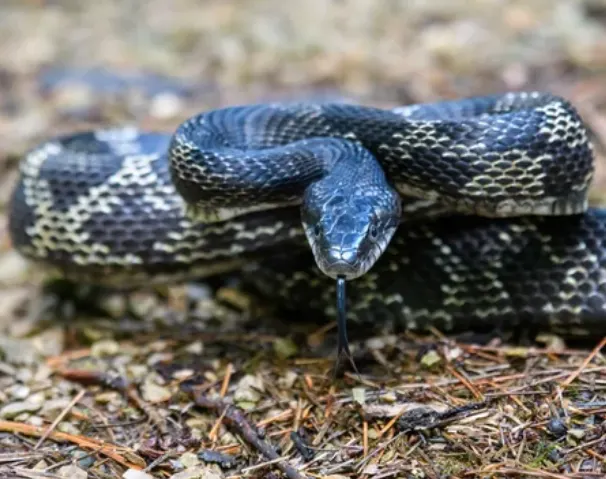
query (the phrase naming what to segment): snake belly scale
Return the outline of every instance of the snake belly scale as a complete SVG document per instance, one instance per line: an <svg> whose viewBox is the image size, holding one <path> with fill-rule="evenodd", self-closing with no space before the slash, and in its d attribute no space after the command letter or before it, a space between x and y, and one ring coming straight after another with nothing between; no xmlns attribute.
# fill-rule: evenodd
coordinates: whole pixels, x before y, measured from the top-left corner
<svg viewBox="0 0 606 479"><path fill-rule="evenodd" d="M330 314L334 304L333 282L319 273L306 242L311 236L302 226L299 205L304 201L323 202L321 191L305 200L306 182L322 179L328 166L312 164L317 150L355 144L345 149L377 158L388 184L400 194L402 221L382 256L372 257L376 264L353 282L348 289L349 317L368 320L390 319L413 328L435 324L448 329L531 315L538 321L569 331L584 332L606 328L604 309L606 294L606 216L601 210L587 209L587 191L593 175L593 154L581 119L567 101L542 93L511 93L385 110L342 104L302 105L258 105L217 110L189 119L173 135L139 131L133 128L102 129L53 138L28 152L23 161L9 212L11 238L15 247L25 256L80 281L124 287L187 280L238 269L249 283L296 308L302 305ZM301 155L292 145L299 142L312 151ZM348 192L361 190L356 183L342 182ZM350 212L346 203L334 208L344 214ZM326 187L338 189L338 176ZM212 222L200 223L194 212ZM280 148L288 153L280 165ZM299 169L308 164L308 178Z"/></svg>

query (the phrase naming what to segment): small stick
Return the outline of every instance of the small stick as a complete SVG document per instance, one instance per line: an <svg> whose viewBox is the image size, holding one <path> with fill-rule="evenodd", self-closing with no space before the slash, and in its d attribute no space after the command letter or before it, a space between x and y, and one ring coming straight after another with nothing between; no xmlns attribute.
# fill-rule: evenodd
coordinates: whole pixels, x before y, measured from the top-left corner
<svg viewBox="0 0 606 479"><path fill-rule="evenodd" d="M294 468L284 461L271 445L260 438L258 433L254 427L246 419L242 411L234 406L224 403L223 401L210 399L204 396L199 391L193 391L193 398L195 403L200 407L211 410L218 414L223 416L223 421L237 431L237 433L266 458L270 461L275 461L276 466L290 479L307 479L302 475Z"/></svg>
<svg viewBox="0 0 606 479"><path fill-rule="evenodd" d="M79 446L80 448L92 450L108 457L126 467L133 469L141 470L145 464L144 460L138 456L133 451L123 447L104 442L99 440L57 431L51 431L46 438L59 442L70 442ZM26 424L0 420L0 431L23 434L36 437L40 437L46 433L42 428ZM138 464L133 463L123 457L121 452L127 453L131 458L141 462Z"/></svg>
<svg viewBox="0 0 606 479"><path fill-rule="evenodd" d="M592 360L600 351L606 344L606 336L600 342L591 352L585 359L578 369L573 372L566 380L561 383L561 387L566 387L576 379L588 365Z"/></svg>
<svg viewBox="0 0 606 479"><path fill-rule="evenodd" d="M40 438L34 447L34 450L36 450L42 445L49 435L57 426L63 419L67 414L82 398L85 394L86 390L82 389L63 410L57 417Z"/></svg>

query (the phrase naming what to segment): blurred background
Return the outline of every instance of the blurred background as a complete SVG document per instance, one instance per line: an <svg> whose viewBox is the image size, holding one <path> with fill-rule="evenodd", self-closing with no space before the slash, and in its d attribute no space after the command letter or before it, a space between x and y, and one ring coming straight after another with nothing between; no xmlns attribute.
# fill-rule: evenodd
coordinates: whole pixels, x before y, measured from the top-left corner
<svg viewBox="0 0 606 479"><path fill-rule="evenodd" d="M21 154L36 143L58 133L129 122L151 129L173 130L183 119L202 110L236 104L274 100L339 100L389 107L405 104L523 89L551 90L568 98L576 105L592 131L598 157L598 171L594 184L593 201L600 202L604 185L602 144L606 139L606 0L433 0L308 0L296 4L279 0L104 0L98 3L75 0L2 0L0 7L0 208L3 216L16 174L16 166ZM10 249L4 216L0 217L0 282L7 287L14 286L24 265Z"/></svg>
<svg viewBox="0 0 606 479"><path fill-rule="evenodd" d="M165 296L136 291L128 301L120 295L108 296L103 304L107 314L76 328L66 307L61 312L66 324L53 323L42 329L38 322L54 299L37 289L44 276L12 250L7 232L6 213L21 156L28 149L56 134L112 125L135 124L148 129L171 131L184 119L205 109L272 100L336 100L386 107L524 89L548 90L568 98L578 109L592 133L598 162L591 202L606 205L606 0L220 0L0 0L0 374L0 403L9 401L10 414L35 425L49 424L76 393L75 387L59 380L49 389L47 359L88 346L108 356L124 351L127 361L117 360L119 372L131 361L137 366L137 381L146 381L142 397L159 408L169 397L151 359L173 351L157 342L159 324L181 333L188 303L197 304L199 331L205 331L208 318L217 318L221 328L237 331L244 318L207 304L208 292L201 287L175 289ZM194 370L210 370L208 378L222 377L219 358L248 366L266 346L257 323L247 340L227 342L225 347L192 344ZM130 404L118 394L110 400L87 400L107 423L128 424ZM546 457L543 436L522 433L520 447L503 446L504 456L511 450L517 466L527 438L537 444L537 458ZM105 434L89 427L97 413L80 422L75 416L61 424L63 432ZM489 438L490 449L500 442L493 422L486 429L469 429L468 435ZM528 395L529 420L510 419L510 429L523 431L519 424L537 424L532 397ZM118 437L118 442L148 444L143 428ZM130 331L146 346L136 350L115 341ZM296 347L276 341L276 355L290 355ZM30 387L50 408L39 413L40 403L28 398ZM127 305L146 323L126 322ZM574 423L594 427L589 413ZM307 338L311 346L322 344L322 334ZM289 335L296 326L284 320L281 325ZM591 461L602 462L604 451L598 449ZM552 363L533 359L529 369ZM594 398L594 378L584 382ZM415 379L422 368L410 360ZM58 463L70 463L66 448ZM477 465L480 455L462 455ZM483 447L466 446L465 451L484 451ZM480 462L501 458L488 453ZM13 440L6 433L1 447ZM604 434L596 421L595 434ZM109 368L94 361L95 369ZM532 458L532 468L543 460ZM421 380L437 385L438 379ZM357 417L342 424L356 424ZM115 412L126 411L126 419ZM113 437L114 427L105 429Z"/></svg>

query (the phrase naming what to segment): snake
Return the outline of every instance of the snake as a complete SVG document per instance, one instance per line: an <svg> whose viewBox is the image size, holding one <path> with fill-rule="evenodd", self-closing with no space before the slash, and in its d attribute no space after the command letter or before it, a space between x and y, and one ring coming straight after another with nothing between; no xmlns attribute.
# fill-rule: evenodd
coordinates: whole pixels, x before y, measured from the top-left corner
<svg viewBox="0 0 606 479"><path fill-rule="evenodd" d="M495 324L548 327L563 334L586 336L606 330L606 211L588 206L588 192L594 173L593 149L581 117L569 101L543 92L510 92L383 109L345 103L275 103L234 106L207 111L187 119L172 133L146 131L133 126L109 127L54 136L25 153L9 207L9 231L13 245L21 254L45 268L77 281L119 288L131 288L188 281L237 271L245 286L278 302L288 311L335 315L335 278L348 280L347 318L374 325L392 322L410 329L495 328Z"/></svg>

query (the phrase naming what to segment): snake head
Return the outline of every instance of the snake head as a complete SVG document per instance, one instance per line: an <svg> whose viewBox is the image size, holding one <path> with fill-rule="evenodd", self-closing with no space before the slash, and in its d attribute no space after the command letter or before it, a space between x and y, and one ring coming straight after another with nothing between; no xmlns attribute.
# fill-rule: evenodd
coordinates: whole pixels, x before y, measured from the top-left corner
<svg viewBox="0 0 606 479"><path fill-rule="evenodd" d="M320 181L306 190L301 208L303 225L317 265L322 272L331 278L344 277L348 280L354 279L366 273L375 263L385 250L397 228L401 213L401 196L389 186L357 188L351 186L324 188Z"/></svg>

